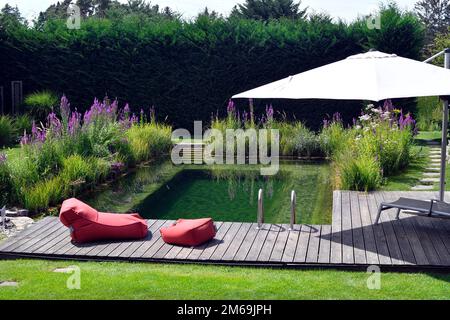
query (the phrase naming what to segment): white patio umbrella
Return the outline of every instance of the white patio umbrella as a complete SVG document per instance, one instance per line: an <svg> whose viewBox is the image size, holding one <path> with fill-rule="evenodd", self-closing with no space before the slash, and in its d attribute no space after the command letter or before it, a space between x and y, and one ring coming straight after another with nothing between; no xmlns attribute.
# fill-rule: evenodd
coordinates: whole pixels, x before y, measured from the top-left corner
<svg viewBox="0 0 450 320"><path fill-rule="evenodd" d="M445 53L446 69L418 61L376 51L351 56L343 60L308 71L235 95L233 99L245 98L264 99L323 99L346 100L364 100L379 101L387 99L433 96L444 97L444 109L441 170L441 200L444 201L448 118L448 100L450 96L450 69L450 49L446 49L441 54Z"/></svg>

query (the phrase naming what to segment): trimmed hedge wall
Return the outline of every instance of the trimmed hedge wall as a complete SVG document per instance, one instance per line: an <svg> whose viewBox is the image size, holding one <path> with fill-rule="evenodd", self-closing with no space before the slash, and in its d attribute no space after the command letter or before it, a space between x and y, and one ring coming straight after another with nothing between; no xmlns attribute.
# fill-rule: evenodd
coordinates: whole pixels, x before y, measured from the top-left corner
<svg viewBox="0 0 450 320"><path fill-rule="evenodd" d="M49 21L44 31L22 28L11 30L0 30L0 84L9 88L10 80L23 80L25 94L42 89L50 89L60 94L65 93L74 106L83 111L90 106L92 97L102 97L107 93L110 98L117 97L121 103L128 102L137 113L142 108L156 107L158 118L179 127L191 127L193 120L209 121L212 113L224 112L228 99L234 94L365 51L372 47L414 58L419 56L423 34L417 21L405 14L398 12L396 16L385 18L385 29L369 30L363 20L351 24L333 23L326 19L312 19L308 21L281 20L268 23L257 21L237 19L211 19L204 17L191 22L161 20L157 21L130 16L118 20L92 19L83 21L81 30L67 30L64 21ZM317 101L271 101L276 109L303 121L313 128L320 126L324 116L339 110L349 122L360 110L361 104L357 102ZM257 101L256 111L263 111L267 101ZM247 101L242 102L241 108L247 108Z"/></svg>

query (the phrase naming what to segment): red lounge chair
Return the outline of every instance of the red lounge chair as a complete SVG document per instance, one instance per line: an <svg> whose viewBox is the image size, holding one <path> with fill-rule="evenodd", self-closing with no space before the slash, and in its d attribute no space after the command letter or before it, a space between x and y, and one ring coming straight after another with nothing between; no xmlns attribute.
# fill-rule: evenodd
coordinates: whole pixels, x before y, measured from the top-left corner
<svg viewBox="0 0 450 320"><path fill-rule="evenodd" d="M160 231L163 239L166 243L174 245L187 246L198 246L204 243L213 239L216 235L216 231L212 218L207 218L206 219L190 220L186 220L180 219L173 225L167 228L162 228Z"/></svg>
<svg viewBox="0 0 450 320"><path fill-rule="evenodd" d="M91 242L105 240L124 240L141 239L146 237L148 233L148 226L146 221L137 214L121 214L101 213L82 202L73 198L63 202L60 214L60 221L71 230L71 236L74 242L81 243Z"/></svg>

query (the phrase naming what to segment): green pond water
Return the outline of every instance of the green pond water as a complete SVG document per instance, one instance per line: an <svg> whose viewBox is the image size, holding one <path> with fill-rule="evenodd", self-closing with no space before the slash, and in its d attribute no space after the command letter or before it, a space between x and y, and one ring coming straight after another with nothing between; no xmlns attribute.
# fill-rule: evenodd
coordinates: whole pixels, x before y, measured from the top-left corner
<svg viewBox="0 0 450 320"><path fill-rule="evenodd" d="M169 161L138 169L133 173L115 183L107 189L82 199L102 212L137 212L146 218L175 220L181 218L194 218L211 217L217 221L256 222L258 189L264 189L265 223L290 223L290 192L295 189L297 196L297 219L299 223L322 224L329 224L331 220L332 195L331 170L327 163L311 163L297 162L281 163L279 174L269 177L262 177L257 166L173 166Z"/></svg>

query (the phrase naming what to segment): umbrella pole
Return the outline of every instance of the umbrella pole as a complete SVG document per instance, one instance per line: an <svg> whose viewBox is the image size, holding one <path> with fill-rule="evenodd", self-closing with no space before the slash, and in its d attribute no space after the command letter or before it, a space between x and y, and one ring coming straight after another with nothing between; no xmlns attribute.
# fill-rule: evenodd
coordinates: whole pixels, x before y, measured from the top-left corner
<svg viewBox="0 0 450 320"><path fill-rule="evenodd" d="M449 112L449 98L444 96L443 109L443 118L442 133L441 156L441 168L440 175L441 173L440 182L440 201L445 201L445 196L446 174L447 151L448 139ZM450 69L450 49L445 49L445 68Z"/></svg>

